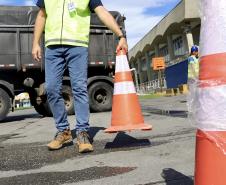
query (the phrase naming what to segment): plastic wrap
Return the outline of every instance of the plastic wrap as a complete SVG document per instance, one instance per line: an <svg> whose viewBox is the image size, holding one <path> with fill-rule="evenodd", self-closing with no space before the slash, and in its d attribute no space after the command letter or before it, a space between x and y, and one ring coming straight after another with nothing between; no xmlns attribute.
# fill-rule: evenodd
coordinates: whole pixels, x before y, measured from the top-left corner
<svg viewBox="0 0 226 185"><path fill-rule="evenodd" d="M209 81L203 80L194 79L189 81L188 80L189 92L187 96L188 116L189 120L191 124L204 132L206 136L211 142L216 144L220 148L222 152L226 155L226 137L218 133L226 131L226 85L222 85L222 81L218 80L214 81L214 80Z"/></svg>
<svg viewBox="0 0 226 185"><path fill-rule="evenodd" d="M201 20L200 49L201 49L200 56L200 70L199 79L189 80L188 83L189 88L189 92L187 100L188 110L188 115L189 119L194 126L204 133L205 139L216 145L226 156L226 30L226 0L221 0L217 1L213 0L203 0L201 3Z"/></svg>
<svg viewBox="0 0 226 185"><path fill-rule="evenodd" d="M188 82L189 87L189 91L187 100L188 110L189 120L190 118L191 123L199 129L207 131L225 131L226 129L226 85L221 85L220 88L216 88L216 86L205 87L205 88L201 87L202 83L207 84L208 82L204 81L204 82L197 80L195 80L191 82ZM214 83L219 83L217 82L209 82L209 83L213 84Z"/></svg>

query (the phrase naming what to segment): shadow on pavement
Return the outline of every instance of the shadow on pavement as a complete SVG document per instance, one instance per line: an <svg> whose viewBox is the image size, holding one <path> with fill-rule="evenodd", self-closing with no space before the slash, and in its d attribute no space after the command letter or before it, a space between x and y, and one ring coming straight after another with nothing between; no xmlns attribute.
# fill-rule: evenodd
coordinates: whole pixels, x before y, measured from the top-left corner
<svg viewBox="0 0 226 185"><path fill-rule="evenodd" d="M105 154L113 152L138 150L142 148L157 146L165 144L169 142L168 140L165 140L150 142L149 139L137 139L127 135L124 133L119 133L116 137L113 142L109 142L109 139L103 140L96 140L94 143L94 152L85 154L79 154L76 148L72 145L67 147L63 147L62 149L54 151L49 151L46 146L46 143L39 143L17 144L5 145L1 143L2 142L9 139L13 137L17 137L17 135L6 135L0 136L0 167L0 171L8 171L12 170L21 171L40 168L44 166L51 165L63 162L68 159L73 159L77 157L84 158L88 155L94 155ZM93 127L91 130L94 136L97 131L102 129L102 127Z"/></svg>
<svg viewBox="0 0 226 185"><path fill-rule="evenodd" d="M106 128L102 127L90 127L89 133L90 139L93 143L93 139L100 130L104 130ZM75 130L71 130L72 135L73 139L76 138L76 130L74 129Z"/></svg>
<svg viewBox="0 0 226 185"><path fill-rule="evenodd" d="M109 142L105 145L105 149L118 148L122 148L127 147L125 148L132 147L137 147L150 146L151 144L149 140L147 139L137 139L124 133L125 132L121 132L119 133L118 133L113 142Z"/></svg>
<svg viewBox="0 0 226 185"><path fill-rule="evenodd" d="M180 185L178 184L185 185L193 185L194 183L193 179L192 178L192 177L187 176L171 168L166 168L162 171L161 175L165 180L166 185Z"/></svg>
<svg viewBox="0 0 226 185"><path fill-rule="evenodd" d="M142 108L143 112L147 113L160 115L174 117L187 118L188 116L188 112L184 110L166 110L151 108L143 108L143 110Z"/></svg>
<svg viewBox="0 0 226 185"><path fill-rule="evenodd" d="M100 130L104 130L107 128L101 127L90 127L89 134L91 140L93 140L93 139Z"/></svg>
<svg viewBox="0 0 226 185"><path fill-rule="evenodd" d="M39 113L34 113L30 114L20 115L15 115L14 117L14 115L6 117L7 118L2 121L0 121L0 124L12 122L25 120L31 118L43 118L43 116L38 114Z"/></svg>
<svg viewBox="0 0 226 185"><path fill-rule="evenodd" d="M72 183L74 184L77 182L99 179L109 177L115 176L123 174L128 173L136 169L136 167L117 167L105 166L101 167L93 166L95 167L86 168L81 170L56 172L43 172L27 174L15 176L10 177L0 178L0 184L3 185L17 184L42 185L56 185Z"/></svg>

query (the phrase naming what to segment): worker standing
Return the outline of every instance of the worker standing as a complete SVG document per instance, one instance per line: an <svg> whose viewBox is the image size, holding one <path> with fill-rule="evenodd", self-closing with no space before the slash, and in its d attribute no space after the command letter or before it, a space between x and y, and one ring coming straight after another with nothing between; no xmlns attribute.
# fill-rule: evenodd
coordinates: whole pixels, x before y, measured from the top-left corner
<svg viewBox="0 0 226 185"><path fill-rule="evenodd" d="M63 74L67 66L71 80L71 84L75 105L77 145L80 153L93 151L93 147L90 141L88 132L89 130L89 109L87 87L88 50L90 23L90 13L94 11L103 23L118 36L119 42L116 50L122 49L127 51L128 46L124 35L116 22L112 16L103 6L101 0L48 0L38 0L37 5L40 9L36 19L33 43L32 55L35 60L40 61L42 56L41 55L40 39L43 32L45 29L45 85L49 104L55 120L57 131L55 138L46 146L52 150L61 148L66 143L72 142L72 138L64 103L61 92L62 86Z"/></svg>
<svg viewBox="0 0 226 185"><path fill-rule="evenodd" d="M191 51L190 55L188 59L188 84L193 82L194 81L198 79L199 73L199 54L198 47L194 45L194 46L191 47Z"/></svg>
<svg viewBox="0 0 226 185"><path fill-rule="evenodd" d="M194 45L194 46L191 47L191 52L189 57L188 58L188 86L189 92L187 101L188 107L188 112L192 112L194 111L193 107L196 100L196 91L198 83L199 71L199 51L198 47Z"/></svg>

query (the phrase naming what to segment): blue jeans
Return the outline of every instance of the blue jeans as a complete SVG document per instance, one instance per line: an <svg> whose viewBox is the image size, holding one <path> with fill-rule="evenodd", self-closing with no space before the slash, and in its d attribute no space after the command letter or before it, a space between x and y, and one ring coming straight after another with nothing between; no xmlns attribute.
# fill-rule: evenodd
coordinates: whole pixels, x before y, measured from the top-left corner
<svg viewBox="0 0 226 185"><path fill-rule="evenodd" d="M61 93L62 87L63 75L66 68L68 68L71 84L74 101L75 112L76 116L76 132L84 131L88 131L89 127L89 108L87 88L87 79L88 57L88 48L84 47L66 46L60 46L51 46L46 48L45 53L45 80L47 96L49 104L55 120L57 130L61 132L65 130L70 128L67 118L67 113L65 107L64 101Z"/></svg>

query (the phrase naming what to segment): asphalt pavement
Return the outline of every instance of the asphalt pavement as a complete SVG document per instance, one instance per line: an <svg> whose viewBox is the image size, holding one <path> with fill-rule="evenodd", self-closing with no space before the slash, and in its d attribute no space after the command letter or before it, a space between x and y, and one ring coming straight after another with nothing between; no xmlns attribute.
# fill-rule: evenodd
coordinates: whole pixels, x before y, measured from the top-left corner
<svg viewBox="0 0 226 185"><path fill-rule="evenodd" d="M65 184L69 185L73 184L84 185L145 185L193 185L195 142L195 129L191 124L187 117L186 98L184 95L171 97L163 97L155 99L143 99L140 101L145 122L153 126L153 131L143 131L123 132L112 134L108 134L104 133L104 129L110 126L111 112L97 113L91 113L90 118L90 123L91 127L90 131L95 150L93 153L85 154L79 154L74 145L67 146L60 150L54 151L49 151L45 145L53 138L56 131L53 119L48 117L43 117L37 114L34 109L21 110L9 114L6 120L0 123L0 185L52 185ZM69 116L68 118L72 132L75 138L74 129L75 116Z"/></svg>

